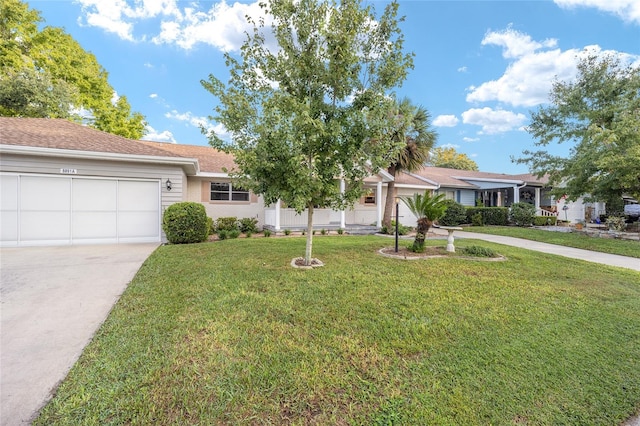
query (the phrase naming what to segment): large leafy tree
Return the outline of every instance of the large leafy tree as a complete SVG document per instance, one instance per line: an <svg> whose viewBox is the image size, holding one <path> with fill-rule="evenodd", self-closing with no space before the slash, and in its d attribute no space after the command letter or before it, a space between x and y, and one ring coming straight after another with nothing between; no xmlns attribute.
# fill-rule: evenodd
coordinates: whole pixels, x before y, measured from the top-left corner
<svg viewBox="0 0 640 426"><path fill-rule="evenodd" d="M389 91L403 82L412 63L413 54L403 53L403 40L397 15L398 3L392 2L378 19L371 6L362 8L359 0L273 0L260 5L273 24L267 26L264 19L254 23L254 28L243 45L239 57L229 54L225 55L231 76L226 84L212 74L202 85L220 100L214 119L224 125L233 134L231 143L210 134L212 146L234 153L238 169L234 176L242 186L262 195L267 205L281 200L298 212L308 211L307 238L304 263L311 264L313 215L314 207L342 208L351 204L362 195L362 179L386 165L399 149L397 141L384 136L388 133L386 116L391 106ZM341 193L338 178L344 179L346 189ZM273 40L278 48L270 48Z"/></svg>
<svg viewBox="0 0 640 426"><path fill-rule="evenodd" d="M431 152L428 164L432 166L462 170L478 171L478 166L476 162L469 158L466 154L457 152L454 147L436 147Z"/></svg>
<svg viewBox="0 0 640 426"><path fill-rule="evenodd" d="M115 91L108 82L108 74L92 53L86 51L63 29L49 26L39 29L38 25L43 21L38 11L29 8L27 4L17 0L3 0L0 5L0 114L7 116L50 117L70 117L87 121L89 125L102 130L135 139L141 138L144 134L146 123L141 113L131 113L131 108L125 97L120 97L117 102L111 102ZM83 117L73 111L83 111L87 114Z"/></svg>
<svg viewBox="0 0 640 426"><path fill-rule="evenodd" d="M565 157L552 154L545 150L535 151L524 151L524 157L517 159L518 163L528 164L532 172L540 176L547 174L556 196L566 195L572 201L583 195L588 200L604 200L610 205L619 205L623 193L640 197L640 67L626 64L619 56L601 56L589 55L579 63L577 78L570 82L556 81L550 95L551 105L539 108L533 115L528 131L537 139L536 145L544 147L554 142L573 144L569 156Z"/></svg>
<svg viewBox="0 0 640 426"><path fill-rule="evenodd" d="M395 185L395 178L402 170L411 172L420 169L429 158L429 153L435 142L438 134L430 126L430 115L424 107L413 105L407 97L396 103L394 110L389 115L390 122L388 138L403 147L388 165L387 170L394 178L388 185L382 224L390 230L391 224L391 217L396 194Z"/></svg>

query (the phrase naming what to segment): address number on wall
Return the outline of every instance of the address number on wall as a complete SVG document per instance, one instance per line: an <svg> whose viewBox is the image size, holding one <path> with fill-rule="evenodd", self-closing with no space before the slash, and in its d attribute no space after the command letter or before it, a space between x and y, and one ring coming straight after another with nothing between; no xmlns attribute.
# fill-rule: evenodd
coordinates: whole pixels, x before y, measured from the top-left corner
<svg viewBox="0 0 640 426"><path fill-rule="evenodd" d="M61 174L77 174L77 169L67 168L61 168L60 171Z"/></svg>

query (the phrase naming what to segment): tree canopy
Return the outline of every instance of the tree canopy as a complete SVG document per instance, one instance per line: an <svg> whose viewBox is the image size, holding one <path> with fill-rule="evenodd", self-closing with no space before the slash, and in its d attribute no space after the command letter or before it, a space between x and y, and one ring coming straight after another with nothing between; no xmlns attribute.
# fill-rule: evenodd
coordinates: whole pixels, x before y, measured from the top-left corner
<svg viewBox="0 0 640 426"><path fill-rule="evenodd" d="M233 136L230 142L210 133L211 145L235 155L238 169L234 176L242 186L264 197L265 203L272 204L280 200L299 212L308 211L306 265L311 263L313 211L316 207L344 208L362 196L362 182L365 177L388 165L400 147L399 141L386 137L389 123L386 117L393 104L388 92L402 83L413 64L413 54L404 53L396 2L389 4L379 18L371 5L361 8L359 0L273 0L260 4L271 24L265 24L266 18L256 22L249 18L254 28L243 45L239 57L226 53L230 76L226 84L212 74L201 84L220 101L213 119L224 125ZM338 178L345 180L344 192L338 182ZM278 48L270 48L273 40Z"/></svg>
<svg viewBox="0 0 640 426"><path fill-rule="evenodd" d="M391 229L391 217L396 193L395 188L395 177L403 170L411 172L420 169L429 158L429 153L435 143L437 136L436 132L431 128L429 112L423 107L413 105L407 97L394 104L394 109L389 112L388 117L390 123L387 127L389 133L385 136L403 147L393 159L386 169L394 178L388 185L383 217L383 226Z"/></svg>
<svg viewBox="0 0 640 426"><path fill-rule="evenodd" d="M547 174L556 196L566 195L570 201L584 195L586 200L600 200L612 205L620 205L623 193L640 198L640 67L627 64L618 56L609 55L602 57L590 55L579 62L577 78L573 81L555 81L550 95L551 105L542 107L532 114L532 121L527 131L537 139L536 145L544 147L552 143L573 143L568 157L549 154L548 150L524 151L524 156L514 161L529 165L531 171L539 176Z"/></svg>
<svg viewBox="0 0 640 426"><path fill-rule="evenodd" d="M97 129L139 140L144 134L146 123L141 113L132 113L126 97L119 97L117 102L112 102L115 91L108 82L108 74L92 53L85 51L80 44L61 28L47 26L39 30L39 25L43 20L38 12L19 0L4 0L0 5L0 112L3 116L14 116L68 118L85 121ZM78 111L83 111L87 114L83 118Z"/></svg>
<svg viewBox="0 0 640 426"><path fill-rule="evenodd" d="M436 147L431 152L428 164L432 166L462 170L478 171L478 166L476 162L469 158L466 154L457 152L454 147Z"/></svg>

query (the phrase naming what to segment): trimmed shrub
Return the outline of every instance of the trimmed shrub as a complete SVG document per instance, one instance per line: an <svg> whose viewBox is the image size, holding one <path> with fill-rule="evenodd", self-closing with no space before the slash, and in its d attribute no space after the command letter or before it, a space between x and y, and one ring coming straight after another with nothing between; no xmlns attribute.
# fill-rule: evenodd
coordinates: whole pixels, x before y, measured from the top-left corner
<svg viewBox="0 0 640 426"><path fill-rule="evenodd" d="M207 217L208 234L211 235L215 233L215 227L213 219L211 217Z"/></svg>
<svg viewBox="0 0 640 426"><path fill-rule="evenodd" d="M513 203L510 210L509 218L511 222L520 227L527 227L533 224L536 212L536 209L534 205L525 202Z"/></svg>
<svg viewBox="0 0 640 426"><path fill-rule="evenodd" d="M240 230L236 229L234 230L228 231L228 238L230 239L234 239L238 238L240 234Z"/></svg>
<svg viewBox="0 0 640 426"><path fill-rule="evenodd" d="M229 232L231 231L225 230L224 229L217 232L217 233L219 240L224 240L228 238L229 236Z"/></svg>
<svg viewBox="0 0 640 426"><path fill-rule="evenodd" d="M238 221L239 229L242 233L246 233L249 232L254 233L258 231L257 225L258 221L257 219L253 218L242 218Z"/></svg>
<svg viewBox="0 0 640 426"><path fill-rule="evenodd" d="M264 237L270 237L271 235L271 231L268 229L264 229L263 231Z"/></svg>
<svg viewBox="0 0 640 426"><path fill-rule="evenodd" d="M496 252L490 248L479 246L470 246L462 249L463 253L469 256L478 257L487 257L492 258L497 256Z"/></svg>
<svg viewBox="0 0 640 426"><path fill-rule="evenodd" d="M445 200L444 202L447 206L444 216L438 220L438 223L443 226L457 226L464 223L467 223L467 215L466 208L461 204L453 200Z"/></svg>
<svg viewBox="0 0 640 426"><path fill-rule="evenodd" d="M534 226L555 226L557 221L557 217L553 216L535 216L533 222Z"/></svg>
<svg viewBox="0 0 640 426"><path fill-rule="evenodd" d="M203 205L195 202L181 202L170 205L163 214L163 228L168 240L172 244L185 244L203 242L208 238L209 232L209 226L205 209Z"/></svg>
<svg viewBox="0 0 640 426"><path fill-rule="evenodd" d="M508 224L508 214L509 210L505 207L466 207L467 217L468 223L473 223L472 219L475 214L480 213L482 216L482 225L489 225L504 226Z"/></svg>
<svg viewBox="0 0 640 426"><path fill-rule="evenodd" d="M380 232L384 234L393 235L395 235L395 220L391 220L391 227L389 228L383 225ZM399 224L398 227L398 231L399 235L404 235L408 234L411 230L411 228L410 227Z"/></svg>
<svg viewBox="0 0 640 426"><path fill-rule="evenodd" d="M344 231L344 229L340 228L338 228L337 232L339 235L343 235Z"/></svg>
<svg viewBox="0 0 640 426"><path fill-rule="evenodd" d="M216 230L219 231L223 230L230 231L236 230L239 229L237 217L221 217L217 219L216 224Z"/></svg>
<svg viewBox="0 0 640 426"><path fill-rule="evenodd" d="M288 236L291 234L291 230L289 229L285 229L284 232L285 235Z"/></svg>
<svg viewBox="0 0 640 426"><path fill-rule="evenodd" d="M472 227L473 226L484 226L483 217L481 212L476 212L471 218Z"/></svg>

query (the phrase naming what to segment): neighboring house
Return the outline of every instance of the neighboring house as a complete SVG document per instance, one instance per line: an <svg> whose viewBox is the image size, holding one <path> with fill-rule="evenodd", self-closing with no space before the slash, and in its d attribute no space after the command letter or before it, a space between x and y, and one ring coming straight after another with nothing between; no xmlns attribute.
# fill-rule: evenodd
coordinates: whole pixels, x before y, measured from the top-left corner
<svg viewBox="0 0 640 426"><path fill-rule="evenodd" d="M435 193L444 194L447 199L452 199L466 206L508 207L517 202L527 202L535 206L538 215L549 216L556 216L558 206L551 196L545 179L539 179L529 174L511 175L485 172L461 170L427 166L414 173L403 172L396 179L396 185L399 196L410 196L417 190L432 189ZM401 223L408 225L415 224L416 219L406 208L400 207Z"/></svg>
<svg viewBox="0 0 640 426"><path fill-rule="evenodd" d="M266 207L262 198L234 185L228 174L235 166L232 156L209 147L130 140L60 119L10 118L0 117L0 246L142 242L164 242L161 226L162 212L171 204L182 201L195 201L204 205L208 215L214 219L227 216L256 218L260 226L276 230L306 228L306 211L300 215L280 202ZM399 196L410 196L417 192L436 191L465 205L508 206L520 200L530 202L538 208L540 213L553 214L558 205L546 194L545 183L530 175L509 175L429 167L425 167L416 173L402 173L395 178ZM342 228L351 231L373 232L381 226L387 184L394 178L383 170L363 180L367 193L348 210L314 209L314 226L319 229ZM400 202L400 222L415 227L415 218Z"/></svg>

